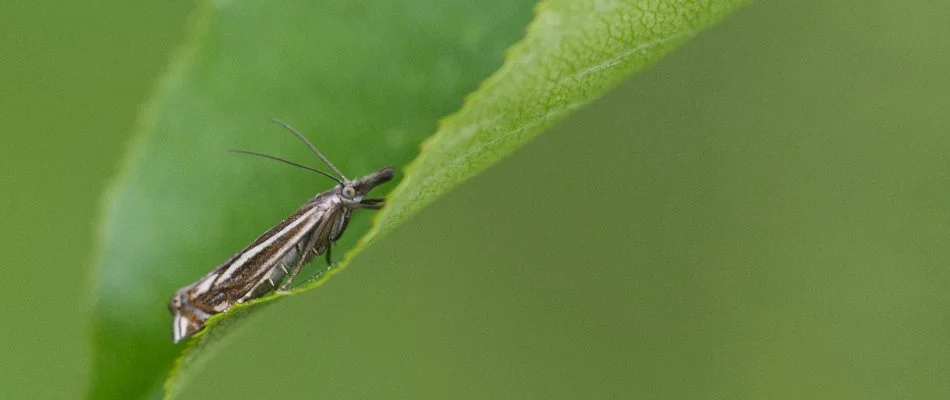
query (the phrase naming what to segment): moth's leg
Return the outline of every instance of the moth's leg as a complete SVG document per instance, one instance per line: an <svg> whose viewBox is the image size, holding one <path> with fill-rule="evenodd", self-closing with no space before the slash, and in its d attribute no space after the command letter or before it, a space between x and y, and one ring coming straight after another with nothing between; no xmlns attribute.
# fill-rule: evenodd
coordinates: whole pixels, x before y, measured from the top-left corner
<svg viewBox="0 0 950 400"><path fill-rule="evenodd" d="M306 254L311 251L316 245L319 235L313 233L305 246L300 251L295 264L285 281L279 286L279 291L284 292L291 286L293 281L300 271L301 270L305 260L307 259Z"/></svg>
<svg viewBox="0 0 950 400"><path fill-rule="evenodd" d="M385 198L377 198L373 199L364 199L360 202L351 207L358 208L375 209L379 209L383 207L385 202Z"/></svg>
<svg viewBox="0 0 950 400"><path fill-rule="evenodd" d="M331 251L333 243L332 241L328 243L328 244L325 255L325 259L328 267L332 267L333 263L332 262Z"/></svg>

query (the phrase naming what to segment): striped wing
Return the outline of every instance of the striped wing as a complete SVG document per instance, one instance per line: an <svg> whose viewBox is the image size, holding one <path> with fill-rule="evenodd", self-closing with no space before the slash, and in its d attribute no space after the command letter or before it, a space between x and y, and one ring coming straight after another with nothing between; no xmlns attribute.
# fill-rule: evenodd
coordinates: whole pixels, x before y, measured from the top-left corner
<svg viewBox="0 0 950 400"><path fill-rule="evenodd" d="M202 309L210 314L219 313L228 309L237 301L258 287L265 278L288 261L295 260L302 252L307 261L312 257L306 250L301 248L313 234L317 234L319 239L315 247L325 249L328 244L326 239L342 213L344 207L334 202L321 202L319 197L302 207L289 217L260 236L253 242L191 286L190 296L193 305Z"/></svg>
<svg viewBox="0 0 950 400"><path fill-rule="evenodd" d="M346 226L351 210L345 207L339 207L327 213L326 218L315 226L312 232L299 242L291 251L284 255L282 260L272 268L270 272L262 277L255 286L239 300L244 301L260 297L274 289L297 264L304 265L310 262L316 256L324 253L338 236L334 236L339 228ZM309 243L313 247L306 248Z"/></svg>

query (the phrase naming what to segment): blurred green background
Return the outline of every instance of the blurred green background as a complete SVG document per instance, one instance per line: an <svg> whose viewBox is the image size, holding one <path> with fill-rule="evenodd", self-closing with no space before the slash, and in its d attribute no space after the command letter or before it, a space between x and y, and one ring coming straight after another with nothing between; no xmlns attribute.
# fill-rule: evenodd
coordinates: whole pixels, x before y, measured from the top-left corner
<svg viewBox="0 0 950 400"><path fill-rule="evenodd" d="M349 269L319 290L267 307L233 333L184 390L184 398L320 397L331 398L947 398L950 393L950 330L946 239L950 231L950 116L947 112L950 28L941 2L851 1L758 2L730 17L500 164L440 201L362 255ZM0 104L3 272L0 335L0 398L74 398L82 394L88 372L87 322L89 273L99 199L133 130L137 111L184 34L189 3L128 4L110 0L89 4L3 2L0 14ZM298 325L294 330L280 329L289 320Z"/></svg>

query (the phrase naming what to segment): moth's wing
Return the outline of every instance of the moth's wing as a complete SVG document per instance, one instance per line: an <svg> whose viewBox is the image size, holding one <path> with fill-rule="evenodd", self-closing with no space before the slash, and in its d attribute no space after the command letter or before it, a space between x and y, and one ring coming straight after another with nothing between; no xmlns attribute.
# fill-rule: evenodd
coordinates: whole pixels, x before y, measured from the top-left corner
<svg viewBox="0 0 950 400"><path fill-rule="evenodd" d="M329 240L333 242L337 241L345 230L348 225L353 209L343 207L340 213L341 214L335 223L334 221L333 228L329 236Z"/></svg>
<svg viewBox="0 0 950 400"><path fill-rule="evenodd" d="M303 207L286 219L263 234L235 255L206 276L215 278L209 283L205 283L206 288L199 282L193 285L195 289L207 289L200 293L194 293L199 302L211 305L223 302L233 302L245 295L268 273L291 253L297 251L298 243L313 233L321 230L332 221L329 217L333 216L342 206L330 203L317 207Z"/></svg>
<svg viewBox="0 0 950 400"><path fill-rule="evenodd" d="M242 296L242 300L260 297L274 289L283 280L285 276L299 264L304 265L312 261L314 257L326 251L334 227L339 226L339 219L344 215L345 207L337 207L329 210L324 219L313 228L312 232L299 241L292 251L286 253L281 260L267 273L260 277L256 284Z"/></svg>
<svg viewBox="0 0 950 400"><path fill-rule="evenodd" d="M317 255L323 254L331 244L338 236L338 231L342 225L344 225L349 218L350 209L342 206L332 211L334 213L327 218L326 225L322 226L314 233L318 237L315 247L306 255L311 258ZM309 262L309 258L305 262Z"/></svg>

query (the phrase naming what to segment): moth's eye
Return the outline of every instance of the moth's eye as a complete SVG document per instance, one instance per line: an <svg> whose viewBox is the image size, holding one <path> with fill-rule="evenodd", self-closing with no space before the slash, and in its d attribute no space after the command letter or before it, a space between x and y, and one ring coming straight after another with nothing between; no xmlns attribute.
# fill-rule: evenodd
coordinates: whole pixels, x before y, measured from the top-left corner
<svg viewBox="0 0 950 400"><path fill-rule="evenodd" d="M342 193L344 197L349 198L353 198L356 194L356 192L354 188L349 186L345 186L342 190Z"/></svg>

